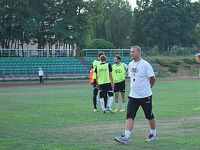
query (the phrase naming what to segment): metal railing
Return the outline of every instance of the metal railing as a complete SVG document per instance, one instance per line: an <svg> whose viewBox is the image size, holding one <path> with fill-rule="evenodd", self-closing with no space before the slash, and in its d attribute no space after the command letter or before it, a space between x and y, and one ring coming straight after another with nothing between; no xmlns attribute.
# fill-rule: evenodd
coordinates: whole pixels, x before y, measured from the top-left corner
<svg viewBox="0 0 200 150"><path fill-rule="evenodd" d="M114 57L115 55L119 55L123 57L130 56L130 49L85 49L81 50L84 52L85 57L96 57L98 54L98 52L103 51L107 57Z"/></svg>
<svg viewBox="0 0 200 150"><path fill-rule="evenodd" d="M86 58L87 57L97 57L98 53L98 52L103 51L107 57L113 57L117 55L120 55L122 57L130 57L130 49L84 49L82 50ZM151 63L152 66L154 70L157 75L159 74L159 68L160 68L158 63L153 59L147 55L143 52L142 53L142 58L143 58L150 63Z"/></svg>
<svg viewBox="0 0 200 150"><path fill-rule="evenodd" d="M0 49L0 57L68 57L72 55L72 49Z"/></svg>

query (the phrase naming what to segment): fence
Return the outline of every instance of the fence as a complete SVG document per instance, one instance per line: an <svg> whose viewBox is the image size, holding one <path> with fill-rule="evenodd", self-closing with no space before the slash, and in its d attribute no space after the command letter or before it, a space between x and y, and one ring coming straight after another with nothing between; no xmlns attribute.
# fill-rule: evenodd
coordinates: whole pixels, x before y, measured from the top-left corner
<svg viewBox="0 0 200 150"><path fill-rule="evenodd" d="M84 49L82 50L86 58L87 57L97 57L98 53L98 52L103 51L105 53L106 57L113 57L117 55L120 55L122 57L130 57L130 49ZM156 75L160 74L159 73L160 68L158 63L155 61L150 57L143 52L142 53L142 58L143 58L150 63L151 63L152 66L154 70Z"/></svg>
<svg viewBox="0 0 200 150"><path fill-rule="evenodd" d="M73 53L72 49L0 49L0 57L67 57L72 56L72 51Z"/></svg>
<svg viewBox="0 0 200 150"><path fill-rule="evenodd" d="M96 57L98 54L98 52L103 51L107 57L114 57L115 55L119 55L123 57L131 56L130 55L130 49L84 49L82 50L86 58L87 57Z"/></svg>

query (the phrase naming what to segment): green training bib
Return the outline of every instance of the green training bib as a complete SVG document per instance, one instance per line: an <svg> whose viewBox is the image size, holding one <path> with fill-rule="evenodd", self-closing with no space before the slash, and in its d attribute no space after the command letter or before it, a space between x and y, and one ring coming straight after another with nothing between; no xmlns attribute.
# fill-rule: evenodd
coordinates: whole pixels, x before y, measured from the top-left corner
<svg viewBox="0 0 200 150"><path fill-rule="evenodd" d="M99 85L108 83L112 83L111 82L109 74L109 64L107 63L103 64L99 64L97 67L97 69L98 83Z"/></svg>
<svg viewBox="0 0 200 150"><path fill-rule="evenodd" d="M126 72L124 68L125 64L123 63L122 63L119 65L114 64L112 67L112 71L113 79L114 83L118 83L124 81L125 80Z"/></svg>
<svg viewBox="0 0 200 150"><path fill-rule="evenodd" d="M94 72L95 70L100 63L101 65L101 61L96 60L93 62L93 66ZM96 74L95 71L92 77L94 79L96 79Z"/></svg>

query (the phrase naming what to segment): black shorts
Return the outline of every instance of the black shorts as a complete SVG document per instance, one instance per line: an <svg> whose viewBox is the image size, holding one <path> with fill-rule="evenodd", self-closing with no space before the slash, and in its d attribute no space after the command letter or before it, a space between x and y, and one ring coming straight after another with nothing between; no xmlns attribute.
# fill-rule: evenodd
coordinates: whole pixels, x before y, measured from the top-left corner
<svg viewBox="0 0 200 150"><path fill-rule="evenodd" d="M93 85L93 89L97 88L96 87L96 79L94 79Z"/></svg>
<svg viewBox="0 0 200 150"><path fill-rule="evenodd" d="M154 119L154 116L152 110L152 96L149 96L149 97L137 99L136 98L128 97L129 100L127 108L127 120L128 118L132 118L134 119L136 115L138 108L141 106L144 112L146 119L150 120Z"/></svg>
<svg viewBox="0 0 200 150"><path fill-rule="evenodd" d="M124 81L117 83L114 84L114 92L117 93L115 92L120 92L125 93L125 79Z"/></svg>
<svg viewBox="0 0 200 150"><path fill-rule="evenodd" d="M108 84L103 84L99 85L100 91L100 98L103 98L108 95L110 97L114 95L113 92L111 83L106 83Z"/></svg>

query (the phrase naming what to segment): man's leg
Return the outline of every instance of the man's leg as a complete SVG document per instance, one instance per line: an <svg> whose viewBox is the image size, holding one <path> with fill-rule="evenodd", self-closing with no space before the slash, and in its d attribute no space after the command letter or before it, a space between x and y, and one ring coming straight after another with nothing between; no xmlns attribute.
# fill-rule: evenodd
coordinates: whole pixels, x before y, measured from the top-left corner
<svg viewBox="0 0 200 150"><path fill-rule="evenodd" d="M115 112L119 112L119 92L115 92L115 100L116 108Z"/></svg>
<svg viewBox="0 0 200 150"><path fill-rule="evenodd" d="M107 107L110 112L113 113L113 111L111 107L112 107L113 99L113 95L114 95L112 90L111 90L109 91L108 92L109 99L108 102L108 107Z"/></svg>
<svg viewBox="0 0 200 150"><path fill-rule="evenodd" d="M132 130L134 125L134 121L133 118L128 118L126 121L125 133L126 131L130 131L130 134ZM129 134L128 137L130 136ZM126 136L126 133L125 134Z"/></svg>
<svg viewBox="0 0 200 150"><path fill-rule="evenodd" d="M154 116L152 110L152 96L150 96L142 100L141 101L142 104L141 105L143 110L145 114L146 119L149 121L150 129L150 134L148 138L147 137L146 142L150 142L155 141L157 140L156 131L156 124Z"/></svg>
<svg viewBox="0 0 200 150"><path fill-rule="evenodd" d="M40 85L42 82L42 78L43 77L39 76L40 80Z"/></svg>
<svg viewBox="0 0 200 150"><path fill-rule="evenodd" d="M108 97L107 99L107 94L105 94L104 99L104 103L106 109L107 107L107 103Z"/></svg>
<svg viewBox="0 0 200 150"><path fill-rule="evenodd" d="M127 108L127 117L125 130L124 135L123 135L119 137L115 137L115 140L120 143L127 144L129 141L129 137L130 139L131 132L134 126L134 119L136 115L138 109L140 105L139 101L138 103L139 100L132 98L129 97L129 100Z"/></svg>
<svg viewBox="0 0 200 150"><path fill-rule="evenodd" d="M126 106L125 99L125 92L121 92L122 100L122 110L120 111L125 111Z"/></svg>
<svg viewBox="0 0 200 150"><path fill-rule="evenodd" d="M93 100L94 112L97 112L97 107L96 106L98 93L98 89L96 87L96 78L93 83Z"/></svg>
<svg viewBox="0 0 200 150"><path fill-rule="evenodd" d="M155 118L151 120L149 120L150 129L152 130L155 130L156 128L156 123Z"/></svg>
<svg viewBox="0 0 200 150"><path fill-rule="evenodd" d="M98 92L96 100L96 103L99 104L100 102L99 92Z"/></svg>
<svg viewBox="0 0 200 150"><path fill-rule="evenodd" d="M100 90L100 101L101 107L103 111L103 115L106 111L105 105L104 101L105 93L101 88Z"/></svg>
<svg viewBox="0 0 200 150"><path fill-rule="evenodd" d="M125 133L124 133L126 138L129 138L131 134L132 128L133 130L134 123L134 119L138 110L140 105L139 100L132 98L129 97L129 99L127 109L127 113L126 128Z"/></svg>
<svg viewBox="0 0 200 150"><path fill-rule="evenodd" d="M44 85L43 76L41 76L41 80Z"/></svg>
<svg viewBox="0 0 200 150"><path fill-rule="evenodd" d="M120 83L120 90L122 98L122 108L120 112L125 112L126 105L125 100L125 79L124 81Z"/></svg>
<svg viewBox="0 0 200 150"><path fill-rule="evenodd" d="M97 109L96 105L98 92L98 90L95 86L95 88L93 88L93 101L94 109Z"/></svg>

